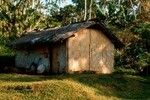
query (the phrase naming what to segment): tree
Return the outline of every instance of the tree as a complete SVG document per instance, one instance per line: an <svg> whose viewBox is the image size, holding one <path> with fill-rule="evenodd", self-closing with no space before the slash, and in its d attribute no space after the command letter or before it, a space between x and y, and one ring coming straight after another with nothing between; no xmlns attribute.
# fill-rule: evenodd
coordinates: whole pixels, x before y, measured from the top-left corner
<svg viewBox="0 0 150 100"><path fill-rule="evenodd" d="M125 27L127 25L128 25L133 22L137 19L137 15L139 14L139 0L131 1L133 0L120 0L108 1L105 0L97 2L97 6L98 10L97 10L98 12L97 17L102 18L104 21L105 19L105 22L113 24L118 26Z"/></svg>
<svg viewBox="0 0 150 100"><path fill-rule="evenodd" d="M84 4L85 2L84 7L84 20L88 19L87 18L87 0L85 0Z"/></svg>
<svg viewBox="0 0 150 100"><path fill-rule="evenodd" d="M89 19L92 19L92 8L93 0L91 0L90 5L89 15Z"/></svg>
<svg viewBox="0 0 150 100"><path fill-rule="evenodd" d="M44 14L47 8L45 6L47 5L43 4L40 0L17 0L19 1L13 0L2 0L0 8L1 9L0 16L1 22L0 29L3 35L10 37L14 37L19 36L26 32L26 31L30 31L36 28L38 29L46 27L50 25L51 21L47 22L47 19L50 19L50 16ZM51 5L50 3L49 5Z"/></svg>

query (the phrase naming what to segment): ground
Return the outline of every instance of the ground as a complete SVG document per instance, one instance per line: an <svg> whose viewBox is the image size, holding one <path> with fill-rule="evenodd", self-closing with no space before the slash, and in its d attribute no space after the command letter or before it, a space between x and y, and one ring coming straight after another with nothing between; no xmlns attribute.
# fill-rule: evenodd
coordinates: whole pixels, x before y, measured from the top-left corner
<svg viewBox="0 0 150 100"><path fill-rule="evenodd" d="M39 76L34 75L30 75L12 74L0 74L0 100L25 100L23 99L32 100L57 100L87 100L85 99L94 100L103 100L107 99L111 100L122 99L139 99L143 100L150 99L150 76L142 77L143 76L124 74L116 74L106 75L86 74L75 74L67 75L69 74L53 75L45 76L37 75Z"/></svg>

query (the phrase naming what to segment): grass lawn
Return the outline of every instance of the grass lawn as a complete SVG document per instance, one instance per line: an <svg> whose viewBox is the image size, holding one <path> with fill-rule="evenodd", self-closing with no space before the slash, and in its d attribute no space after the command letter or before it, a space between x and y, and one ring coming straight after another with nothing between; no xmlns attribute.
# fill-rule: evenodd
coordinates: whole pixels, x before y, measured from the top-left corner
<svg viewBox="0 0 150 100"><path fill-rule="evenodd" d="M103 100L107 99L111 100L115 99L139 99L143 100L150 99L150 76L144 77L137 76L133 75L123 74L101 75L89 74L75 74L67 75L69 74L60 75L40 76L31 75L11 74L0 74L0 100L25 100L23 99L32 100L62 100L87 100L85 99L94 100Z"/></svg>

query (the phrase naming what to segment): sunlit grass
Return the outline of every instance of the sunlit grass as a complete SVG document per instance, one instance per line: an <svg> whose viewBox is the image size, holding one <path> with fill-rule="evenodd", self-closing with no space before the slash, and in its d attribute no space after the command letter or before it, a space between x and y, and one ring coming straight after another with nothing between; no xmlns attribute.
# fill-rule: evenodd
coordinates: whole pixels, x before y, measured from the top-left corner
<svg viewBox="0 0 150 100"><path fill-rule="evenodd" d="M69 74L59 75L52 75L48 76L32 75L11 74L0 74L0 99L17 100L25 100L23 99L30 100L45 100L49 99L54 100L58 99L59 100L87 100L85 99L92 100L103 100L112 99L110 100L117 99L150 99L150 77L144 77L129 75L116 74L110 75L105 75L85 74L75 74L67 75Z"/></svg>

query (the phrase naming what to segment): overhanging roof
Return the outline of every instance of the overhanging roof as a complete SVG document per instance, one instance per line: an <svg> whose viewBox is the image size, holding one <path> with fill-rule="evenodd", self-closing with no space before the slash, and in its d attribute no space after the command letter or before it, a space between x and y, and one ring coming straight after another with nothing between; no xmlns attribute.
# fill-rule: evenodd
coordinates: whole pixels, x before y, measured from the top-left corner
<svg viewBox="0 0 150 100"><path fill-rule="evenodd" d="M114 44L115 48L119 49L123 47L124 46L122 42L112 33L108 30L102 22L91 21L87 21L85 22L81 22L72 24L59 28L54 29L50 29L34 32L28 32L27 35L20 38L16 40L11 43L11 47L15 48L19 48L28 47L38 44L47 44L54 43L60 41L62 41L72 36L76 32L80 29L84 28L88 28L95 29L102 31L105 36L109 38L110 41Z"/></svg>

